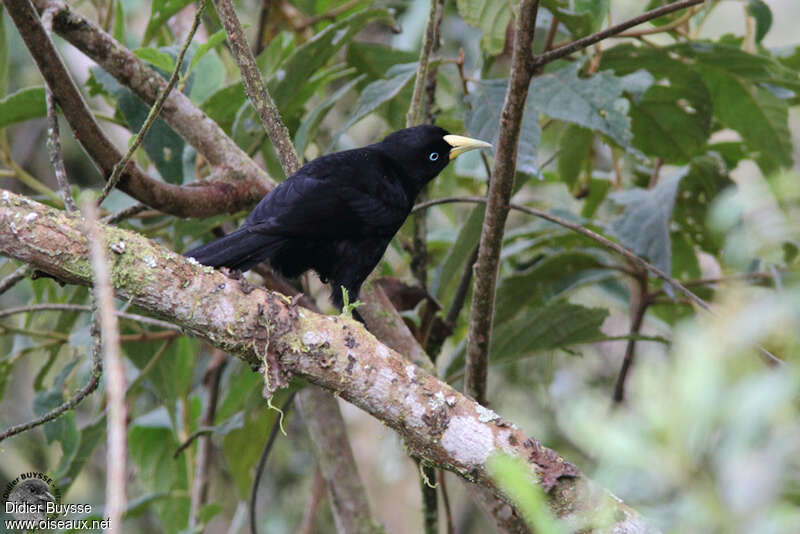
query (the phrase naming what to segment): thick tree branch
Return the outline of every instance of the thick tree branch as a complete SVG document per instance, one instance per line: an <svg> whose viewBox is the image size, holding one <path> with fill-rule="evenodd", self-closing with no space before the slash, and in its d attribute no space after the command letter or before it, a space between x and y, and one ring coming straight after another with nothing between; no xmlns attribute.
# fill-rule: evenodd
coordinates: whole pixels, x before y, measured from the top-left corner
<svg viewBox="0 0 800 534"><path fill-rule="evenodd" d="M533 72L529 59L532 55L534 31L539 4L538 0L523 0L519 8L515 30L510 79L501 115L498 142L490 183L475 272L466 358L465 391L482 404L486 404L486 389L488 358L494 307L495 289L505 222L507 218L515 171L519 138L527 94Z"/></svg>
<svg viewBox="0 0 800 534"><path fill-rule="evenodd" d="M336 316L323 316L299 307L280 294L258 290L243 292L236 281L171 252L134 233L102 225L100 240L110 257L110 279L118 295L155 314L161 315L214 345L249 362L260 365L272 388L286 383L291 374L299 375L361 408L400 433L412 454L498 492L486 469L486 460L493 454L503 452L524 458L544 488L551 491L551 506L557 515L577 522L604 505L616 511L611 523L596 527L598 532L646 532L647 528L636 513L580 475L576 468L526 435L514 425L445 384L379 342L354 321ZM92 279L87 239L79 221L63 213L5 190L0 192L0 252L68 282L89 285Z"/></svg>
<svg viewBox="0 0 800 534"><path fill-rule="evenodd" d="M681 0L649 11L643 14L613 26L552 50L543 53L538 56L528 56L532 68L537 69L546 64L581 50L607 38L621 33L630 28L668 14L695 5L701 4L707 0Z"/></svg>
<svg viewBox="0 0 800 534"><path fill-rule="evenodd" d="M345 423L337 404L330 394L318 388L311 387L303 390L298 398L305 422L319 462L319 466L328 489L332 511L338 532L360 534L379 534L384 530L372 517L366 491L359 477L353 476L351 470L356 469L356 462L345 429Z"/></svg>

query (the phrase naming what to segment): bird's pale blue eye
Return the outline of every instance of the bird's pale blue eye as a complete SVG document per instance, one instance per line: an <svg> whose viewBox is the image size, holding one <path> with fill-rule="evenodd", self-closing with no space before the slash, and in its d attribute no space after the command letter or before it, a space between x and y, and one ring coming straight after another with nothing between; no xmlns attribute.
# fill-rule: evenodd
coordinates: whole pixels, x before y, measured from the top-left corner
<svg viewBox="0 0 800 534"><path fill-rule="evenodd" d="M439 154L435 152L433 152L429 155L429 159L430 161L434 161L438 160L439 156Z"/></svg>

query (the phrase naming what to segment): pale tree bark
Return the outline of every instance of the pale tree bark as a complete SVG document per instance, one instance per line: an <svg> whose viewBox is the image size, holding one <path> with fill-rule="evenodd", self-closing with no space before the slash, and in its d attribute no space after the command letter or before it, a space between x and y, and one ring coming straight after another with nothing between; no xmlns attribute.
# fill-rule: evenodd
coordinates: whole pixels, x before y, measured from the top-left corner
<svg viewBox="0 0 800 534"><path fill-rule="evenodd" d="M525 459L532 475L550 495L550 507L557 516L564 518L575 532L649 532L648 528L635 511L584 477L568 462L523 433L517 426L470 399L379 342L358 323L340 316L324 316L298 306L285 296L259 289L244 291L239 282L170 251L137 234L104 225L99 231L110 262L110 278L117 295L183 327L186 331L260 368L270 389L284 386L293 374L332 391L385 423L402 435L410 453L434 465L449 470L502 496L485 465L492 454L505 453ZM92 273L87 240L79 219L2 189L0 197L0 254L26 263L67 283L92 284Z"/></svg>

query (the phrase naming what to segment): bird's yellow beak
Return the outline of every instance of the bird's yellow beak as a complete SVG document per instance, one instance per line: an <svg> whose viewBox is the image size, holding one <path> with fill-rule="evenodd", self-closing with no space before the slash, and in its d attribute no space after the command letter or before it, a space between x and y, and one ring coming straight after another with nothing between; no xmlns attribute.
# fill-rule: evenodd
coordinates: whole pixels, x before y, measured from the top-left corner
<svg viewBox="0 0 800 534"><path fill-rule="evenodd" d="M462 153L475 149L484 148L490 148L493 146L486 142L458 135L445 135L443 139L452 147L449 153L449 159L452 160Z"/></svg>

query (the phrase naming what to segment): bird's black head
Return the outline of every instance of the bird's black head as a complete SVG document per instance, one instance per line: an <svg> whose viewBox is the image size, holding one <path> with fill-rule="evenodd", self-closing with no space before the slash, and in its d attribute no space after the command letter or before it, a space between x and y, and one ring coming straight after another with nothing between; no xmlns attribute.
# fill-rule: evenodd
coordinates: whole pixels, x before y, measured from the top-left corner
<svg viewBox="0 0 800 534"><path fill-rule="evenodd" d="M434 178L444 169L451 160L465 151L477 148L490 147L488 143L460 136L452 135L445 129L431 125L422 125L397 131L384 138L378 146L404 170L406 175L417 185L421 187Z"/></svg>

